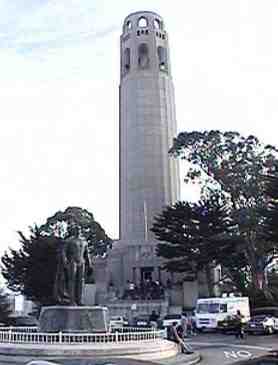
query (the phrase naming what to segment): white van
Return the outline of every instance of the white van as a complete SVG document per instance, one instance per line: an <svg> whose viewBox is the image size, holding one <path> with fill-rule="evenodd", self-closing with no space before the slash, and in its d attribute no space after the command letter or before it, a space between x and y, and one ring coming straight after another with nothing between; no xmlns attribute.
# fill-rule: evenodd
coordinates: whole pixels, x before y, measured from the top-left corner
<svg viewBox="0 0 278 365"><path fill-rule="evenodd" d="M197 301L195 315L196 326L198 330L209 329L216 329L218 325L218 322L224 320L227 316L236 314L237 310L240 310L241 314L243 315L246 322L250 320L250 316L249 297L222 297L220 298L214 298L198 299Z"/></svg>

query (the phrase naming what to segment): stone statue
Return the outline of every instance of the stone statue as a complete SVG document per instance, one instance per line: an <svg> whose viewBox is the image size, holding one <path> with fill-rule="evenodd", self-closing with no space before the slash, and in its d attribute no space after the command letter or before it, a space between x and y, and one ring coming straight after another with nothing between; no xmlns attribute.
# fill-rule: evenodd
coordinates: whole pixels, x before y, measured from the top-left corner
<svg viewBox="0 0 278 365"><path fill-rule="evenodd" d="M57 304L70 305L82 305L82 294L85 278L85 274L86 264L88 267L88 274L92 274L92 265L89 254L87 241L80 234L78 227L75 226L70 229L70 237L63 242L59 248L57 259L57 267L54 288L54 298Z"/></svg>

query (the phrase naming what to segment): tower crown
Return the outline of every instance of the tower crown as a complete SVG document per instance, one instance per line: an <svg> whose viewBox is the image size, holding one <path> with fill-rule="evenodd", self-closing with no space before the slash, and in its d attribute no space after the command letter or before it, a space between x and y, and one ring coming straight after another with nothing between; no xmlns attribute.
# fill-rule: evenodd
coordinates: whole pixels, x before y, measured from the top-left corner
<svg viewBox="0 0 278 365"><path fill-rule="evenodd" d="M156 73L163 72L170 75L170 68L168 44L168 40L167 33L164 28L164 22L161 16L151 11L141 11L132 13L125 18L123 26L123 31L121 37L121 79L128 75L137 73L142 71Z"/></svg>
<svg viewBox="0 0 278 365"><path fill-rule="evenodd" d="M123 33L127 32L134 31L142 30L142 28L145 28L145 30L158 30L163 31L164 25L164 24L163 20L161 16L154 12L148 11L140 11L129 14L126 18L125 17L123 28Z"/></svg>

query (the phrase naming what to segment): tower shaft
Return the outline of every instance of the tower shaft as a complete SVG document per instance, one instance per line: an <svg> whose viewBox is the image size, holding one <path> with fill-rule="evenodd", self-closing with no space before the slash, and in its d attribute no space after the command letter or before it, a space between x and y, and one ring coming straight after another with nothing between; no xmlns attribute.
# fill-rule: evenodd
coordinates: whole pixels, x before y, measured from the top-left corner
<svg viewBox="0 0 278 365"><path fill-rule="evenodd" d="M176 133L176 117L175 112L174 89L171 74L168 41L162 18L157 14L150 12L138 12L130 15L125 19L121 41L121 72L120 95L120 240L148 240L154 238L150 230L153 224L153 217L160 213L163 207L176 201L179 197L179 175L178 162L169 156L168 152Z"/></svg>

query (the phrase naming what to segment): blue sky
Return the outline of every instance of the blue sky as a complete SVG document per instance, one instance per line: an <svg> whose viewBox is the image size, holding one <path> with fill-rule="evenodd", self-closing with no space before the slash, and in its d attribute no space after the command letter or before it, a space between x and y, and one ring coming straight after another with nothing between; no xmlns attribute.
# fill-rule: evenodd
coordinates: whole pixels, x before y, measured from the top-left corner
<svg viewBox="0 0 278 365"><path fill-rule="evenodd" d="M254 134L267 143L278 144L278 47L278 2L274 0L194 0L150 1L66 0L0 0L0 156L0 176L1 180L0 199L1 237L0 253L9 246L17 247L17 230L24 230L35 222L40 224L49 216L70 205L81 206L91 211L112 237L118 236L118 120L119 50L119 40L123 19L131 12L141 10L154 10L164 17L170 40L172 70L176 93L178 130L208 129L236 130L244 134Z"/></svg>

